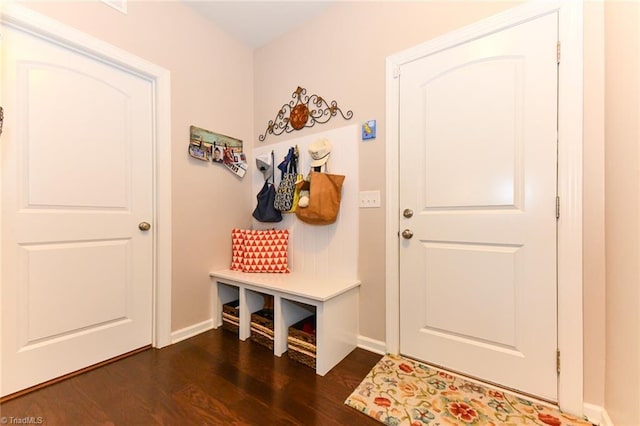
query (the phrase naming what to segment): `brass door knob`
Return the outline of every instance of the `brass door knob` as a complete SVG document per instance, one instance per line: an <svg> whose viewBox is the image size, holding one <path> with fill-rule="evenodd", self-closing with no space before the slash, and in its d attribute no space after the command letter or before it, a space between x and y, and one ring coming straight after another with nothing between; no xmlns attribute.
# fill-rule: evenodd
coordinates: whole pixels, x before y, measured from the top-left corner
<svg viewBox="0 0 640 426"><path fill-rule="evenodd" d="M151 229L151 225L147 222L141 222L138 226L141 231L147 231Z"/></svg>
<svg viewBox="0 0 640 426"><path fill-rule="evenodd" d="M411 239L413 237L413 233L410 229L406 229L402 231L402 234L403 238L407 239Z"/></svg>
<svg viewBox="0 0 640 426"><path fill-rule="evenodd" d="M410 218L412 217L414 213L413 210L406 208L403 212L403 216L406 218Z"/></svg>

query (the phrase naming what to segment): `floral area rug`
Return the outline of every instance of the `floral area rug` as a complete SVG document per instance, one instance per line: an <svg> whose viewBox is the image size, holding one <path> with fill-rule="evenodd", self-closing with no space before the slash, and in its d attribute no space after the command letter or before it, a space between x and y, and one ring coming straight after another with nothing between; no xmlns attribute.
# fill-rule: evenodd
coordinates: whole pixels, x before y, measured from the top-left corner
<svg viewBox="0 0 640 426"><path fill-rule="evenodd" d="M346 399L345 404L387 425L433 426L454 425L494 425L593 426L589 422L561 412L549 406L534 402L500 390L495 390L399 356L386 355L378 362L352 394Z"/></svg>

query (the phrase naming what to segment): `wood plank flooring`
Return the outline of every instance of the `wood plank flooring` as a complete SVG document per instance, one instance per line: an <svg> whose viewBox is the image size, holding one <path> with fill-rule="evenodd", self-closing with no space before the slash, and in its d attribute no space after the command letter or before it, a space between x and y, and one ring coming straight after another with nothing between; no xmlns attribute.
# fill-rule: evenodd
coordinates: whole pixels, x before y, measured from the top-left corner
<svg viewBox="0 0 640 426"><path fill-rule="evenodd" d="M284 356L276 358L268 349L248 340L242 343L230 332L218 328L162 349L150 349L3 403L0 407L1 422L8 424L16 424L26 417L45 425L134 425L378 425L376 421L344 405L344 401L382 356L358 348L324 377L317 376L312 369Z"/></svg>

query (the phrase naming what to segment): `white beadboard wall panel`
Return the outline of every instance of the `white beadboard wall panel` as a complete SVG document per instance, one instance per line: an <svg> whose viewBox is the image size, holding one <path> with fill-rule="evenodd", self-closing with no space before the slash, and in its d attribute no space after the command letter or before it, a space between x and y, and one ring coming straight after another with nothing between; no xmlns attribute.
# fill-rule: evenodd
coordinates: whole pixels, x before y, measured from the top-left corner
<svg viewBox="0 0 640 426"><path fill-rule="evenodd" d="M328 173L346 175L343 186L341 205L338 217L335 223L330 225L310 225L300 221L294 214L283 214L283 221L278 223L263 223L253 220L254 229L290 229L289 252L289 266L292 271L325 277L344 278L357 278L359 217L358 195L359 187L359 172L358 157L359 125L350 125L253 149L253 158L249 159L252 170L252 206L257 205L255 197L265 182L262 175L255 166L255 157L264 154L270 154L273 149L275 156L275 180L277 185L280 180L280 170L276 167L282 161L290 147L297 145L300 153L299 169L305 177L310 172L310 157L308 153L308 146L318 139L327 138L333 145L328 165Z"/></svg>

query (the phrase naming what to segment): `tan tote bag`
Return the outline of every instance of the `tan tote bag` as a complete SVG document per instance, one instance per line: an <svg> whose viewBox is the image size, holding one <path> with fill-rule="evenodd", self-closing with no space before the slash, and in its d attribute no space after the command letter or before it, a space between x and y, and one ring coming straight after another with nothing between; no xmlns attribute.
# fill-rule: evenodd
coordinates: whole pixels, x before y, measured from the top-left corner
<svg viewBox="0 0 640 426"><path fill-rule="evenodd" d="M316 225L327 225L335 222L339 212L341 197L342 186L346 176L311 171L309 181L309 206L302 208L299 205L295 212L296 216L303 222ZM301 182L297 184L304 189L303 185L308 182Z"/></svg>

